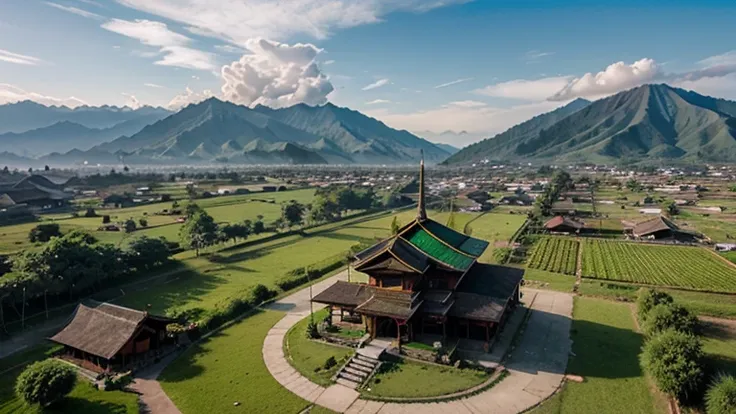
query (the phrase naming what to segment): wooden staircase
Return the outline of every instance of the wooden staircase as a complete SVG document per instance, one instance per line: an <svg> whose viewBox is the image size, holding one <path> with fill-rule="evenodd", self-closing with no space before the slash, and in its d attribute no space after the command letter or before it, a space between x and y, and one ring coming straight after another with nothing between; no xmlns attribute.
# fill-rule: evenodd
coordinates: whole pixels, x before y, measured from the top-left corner
<svg viewBox="0 0 736 414"><path fill-rule="evenodd" d="M352 389L356 389L365 383L368 379L374 375L381 363L379 360L356 353L338 372L335 377L336 382Z"/></svg>

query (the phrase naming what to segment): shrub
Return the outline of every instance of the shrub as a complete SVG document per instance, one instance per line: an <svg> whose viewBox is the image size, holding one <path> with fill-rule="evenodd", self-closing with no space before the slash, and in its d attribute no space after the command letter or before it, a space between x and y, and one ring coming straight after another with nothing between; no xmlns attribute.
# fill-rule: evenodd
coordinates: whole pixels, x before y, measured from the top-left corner
<svg viewBox="0 0 736 414"><path fill-rule="evenodd" d="M672 298L669 294L652 289L642 289L639 293L637 300L637 308L638 318L640 322L644 322L650 310L655 306L661 304L668 304L673 302Z"/></svg>
<svg viewBox="0 0 736 414"><path fill-rule="evenodd" d="M85 212L84 217L90 218L91 217L97 217L97 215L94 209L95 208L87 208Z"/></svg>
<svg viewBox="0 0 736 414"><path fill-rule="evenodd" d="M337 364L337 362L334 356L330 356L325 362L322 367L324 370L328 370L336 366Z"/></svg>
<svg viewBox="0 0 736 414"><path fill-rule="evenodd" d="M39 404L45 407L62 398L71 392L76 383L77 377L75 369L66 363L52 359L48 359L30 365L24 370L16 380L15 391L17 395L29 404Z"/></svg>
<svg viewBox="0 0 736 414"><path fill-rule="evenodd" d="M122 390L134 381L130 373L126 373L116 378L106 377L104 381L104 387L105 391Z"/></svg>
<svg viewBox="0 0 736 414"><path fill-rule="evenodd" d="M109 224L111 222L110 215L103 215L102 219L102 223L105 224Z"/></svg>
<svg viewBox="0 0 736 414"><path fill-rule="evenodd" d="M669 330L653 336L645 345L641 357L641 365L652 377L661 391L680 400L685 400L697 390L703 378L703 372L701 368L701 361L703 356L702 345L697 337L673 330Z"/></svg>
<svg viewBox="0 0 736 414"><path fill-rule="evenodd" d="M652 336L660 332L671 329L685 333L694 333L697 323L697 318L682 306L674 303L660 304L653 307L648 313L642 327L644 333L648 336Z"/></svg>
<svg viewBox="0 0 736 414"><path fill-rule="evenodd" d="M133 219L129 219L124 222L124 228L126 233L130 233L136 230L137 226L135 221Z"/></svg>
<svg viewBox="0 0 736 414"><path fill-rule="evenodd" d="M34 227L29 233L29 240L32 242L47 242L53 237L59 237L62 235L60 230L60 226L55 223L50 223L48 224L40 224Z"/></svg>
<svg viewBox="0 0 736 414"><path fill-rule="evenodd" d="M319 338L319 334L316 323L313 322L313 321L309 321L311 322L307 325L306 332L306 337L309 339L314 339Z"/></svg>
<svg viewBox="0 0 736 414"><path fill-rule="evenodd" d="M276 296L277 292L269 289L265 286L261 284L257 284L253 289L251 293L254 305L258 305Z"/></svg>
<svg viewBox="0 0 736 414"><path fill-rule="evenodd" d="M138 222L141 227L146 227L148 226L148 222L147 219L143 218L140 218Z"/></svg>
<svg viewBox="0 0 736 414"><path fill-rule="evenodd" d="M707 392L705 398L705 403L708 414L733 414L736 407L736 377L723 375L716 379L714 383L710 387Z"/></svg>

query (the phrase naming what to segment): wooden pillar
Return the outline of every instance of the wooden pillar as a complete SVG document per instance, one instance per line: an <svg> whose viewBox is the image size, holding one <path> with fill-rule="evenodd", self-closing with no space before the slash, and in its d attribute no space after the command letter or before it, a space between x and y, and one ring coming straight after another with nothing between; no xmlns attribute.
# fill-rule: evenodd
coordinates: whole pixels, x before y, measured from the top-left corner
<svg viewBox="0 0 736 414"><path fill-rule="evenodd" d="M490 328L490 323L486 323L486 342L489 343L490 343Z"/></svg>
<svg viewBox="0 0 736 414"><path fill-rule="evenodd" d="M443 339L443 346L446 341L446 318L443 317L442 321Z"/></svg>

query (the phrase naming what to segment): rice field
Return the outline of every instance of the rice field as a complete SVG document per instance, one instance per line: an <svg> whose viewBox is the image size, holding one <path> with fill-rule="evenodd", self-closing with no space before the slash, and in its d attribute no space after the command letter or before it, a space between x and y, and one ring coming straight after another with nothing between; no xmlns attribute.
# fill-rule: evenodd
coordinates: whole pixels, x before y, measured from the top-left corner
<svg viewBox="0 0 736 414"><path fill-rule="evenodd" d="M574 275L576 271L579 242L573 239L558 237L543 237L537 242L531 255L528 261L528 267L556 273L560 273Z"/></svg>
<svg viewBox="0 0 736 414"><path fill-rule="evenodd" d="M695 247L655 245L602 240L586 240L583 245L582 275L589 278L602 279L716 292L736 292L736 269L725 260L703 248Z"/></svg>

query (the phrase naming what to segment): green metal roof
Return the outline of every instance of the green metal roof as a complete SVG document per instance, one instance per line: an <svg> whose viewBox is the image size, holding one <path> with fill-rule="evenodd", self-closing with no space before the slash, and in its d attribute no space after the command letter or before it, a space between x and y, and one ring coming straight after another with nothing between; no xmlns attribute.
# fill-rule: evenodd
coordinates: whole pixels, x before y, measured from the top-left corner
<svg viewBox="0 0 736 414"><path fill-rule="evenodd" d="M458 252L440 241L422 228L417 226L415 230L404 235L409 243L432 258L453 268L463 271L467 270L474 262L475 258Z"/></svg>
<svg viewBox="0 0 736 414"><path fill-rule="evenodd" d="M458 250L462 252L477 258L485 251L489 244L488 242L465 235L432 220L427 220L420 223L424 228L434 236Z"/></svg>

